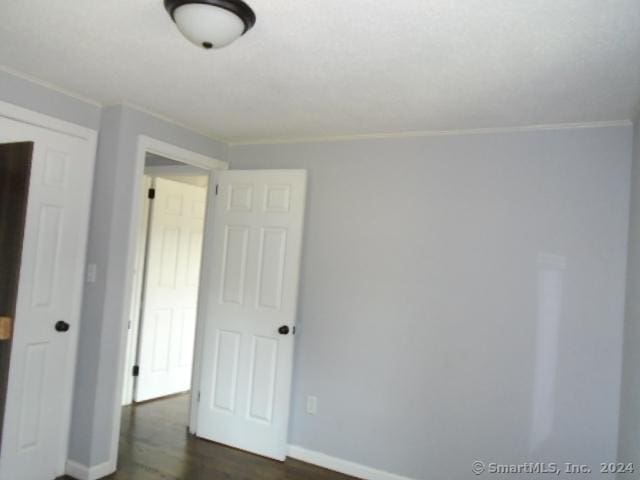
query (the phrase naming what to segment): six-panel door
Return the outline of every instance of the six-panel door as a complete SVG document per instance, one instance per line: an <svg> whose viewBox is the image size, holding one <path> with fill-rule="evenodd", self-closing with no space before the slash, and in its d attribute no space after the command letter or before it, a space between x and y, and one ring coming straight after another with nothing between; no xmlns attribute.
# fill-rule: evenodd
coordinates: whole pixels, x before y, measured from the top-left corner
<svg viewBox="0 0 640 480"><path fill-rule="evenodd" d="M86 141L5 119L0 119L0 142L33 141L34 146L16 311L15 326L11 357L8 393L5 413L0 464L0 480L34 480L51 479L64 474L75 365L75 358L79 321L88 219L91 198L93 154Z"/></svg>
<svg viewBox="0 0 640 480"><path fill-rule="evenodd" d="M155 197L151 202L151 218L148 235L149 239L144 286L140 350L140 375L137 382L135 398L138 402L182 392L190 389L199 280L206 198L206 188L156 177L155 182Z"/></svg>
<svg viewBox="0 0 640 480"><path fill-rule="evenodd" d="M284 461L289 410L295 320L306 189L306 171L274 171L227 171L219 174L213 229L213 278L209 292L200 292L208 298L201 374L201 386L197 428L198 436Z"/></svg>

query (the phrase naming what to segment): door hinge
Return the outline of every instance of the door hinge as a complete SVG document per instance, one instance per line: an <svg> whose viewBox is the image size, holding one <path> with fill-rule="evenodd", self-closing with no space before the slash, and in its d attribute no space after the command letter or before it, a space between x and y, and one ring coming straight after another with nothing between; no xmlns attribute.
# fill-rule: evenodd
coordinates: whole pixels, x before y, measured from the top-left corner
<svg viewBox="0 0 640 480"><path fill-rule="evenodd" d="M202 392L198 391L197 398L197 402L200 402L201 397L201 393Z"/></svg>
<svg viewBox="0 0 640 480"><path fill-rule="evenodd" d="M150 188L148 191L148 198L150 199L154 199L155 197L155 192L156 194L155 188Z"/></svg>
<svg viewBox="0 0 640 480"><path fill-rule="evenodd" d="M296 331L296 326L293 326L292 330L292 334L295 335Z"/></svg>
<svg viewBox="0 0 640 480"><path fill-rule="evenodd" d="M138 377L139 375L140 367L138 365L134 365L136 366L133 366L132 373L133 377Z"/></svg>
<svg viewBox="0 0 640 480"><path fill-rule="evenodd" d="M216 184L215 189L215 195L218 195L219 191L219 186L220 185Z"/></svg>

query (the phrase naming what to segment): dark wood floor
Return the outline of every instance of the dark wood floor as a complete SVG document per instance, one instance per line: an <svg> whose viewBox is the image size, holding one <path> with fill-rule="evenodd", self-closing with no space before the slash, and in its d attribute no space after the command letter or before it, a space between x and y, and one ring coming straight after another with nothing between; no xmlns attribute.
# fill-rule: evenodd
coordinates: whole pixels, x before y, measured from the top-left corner
<svg viewBox="0 0 640 480"><path fill-rule="evenodd" d="M288 458L283 464L218 444L195 438L187 433L189 396L180 396L123 409L118 472L106 478L109 480L330 480L353 480L353 478ZM72 477L63 477L68 480Z"/></svg>

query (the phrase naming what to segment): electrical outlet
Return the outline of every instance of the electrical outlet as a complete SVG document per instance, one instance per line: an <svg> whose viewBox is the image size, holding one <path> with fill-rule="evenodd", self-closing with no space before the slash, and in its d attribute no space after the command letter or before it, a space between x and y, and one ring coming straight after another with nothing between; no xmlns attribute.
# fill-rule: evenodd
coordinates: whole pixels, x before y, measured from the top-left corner
<svg viewBox="0 0 640 480"><path fill-rule="evenodd" d="M317 397L313 396L308 396L307 401L307 413L311 415L315 415L317 412Z"/></svg>

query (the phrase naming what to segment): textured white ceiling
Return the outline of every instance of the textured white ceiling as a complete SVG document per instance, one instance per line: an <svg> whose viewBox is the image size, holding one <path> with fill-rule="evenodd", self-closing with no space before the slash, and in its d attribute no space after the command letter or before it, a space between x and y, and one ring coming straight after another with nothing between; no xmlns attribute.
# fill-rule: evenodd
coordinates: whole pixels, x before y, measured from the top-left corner
<svg viewBox="0 0 640 480"><path fill-rule="evenodd" d="M161 0L0 0L0 63L109 105L125 100L219 137L234 141L416 131L447 130L628 119L640 101L640 0L403 0L390 3L378 0L249 0L259 19L253 30L226 49L215 51L200 50L183 39L164 10Z"/></svg>

